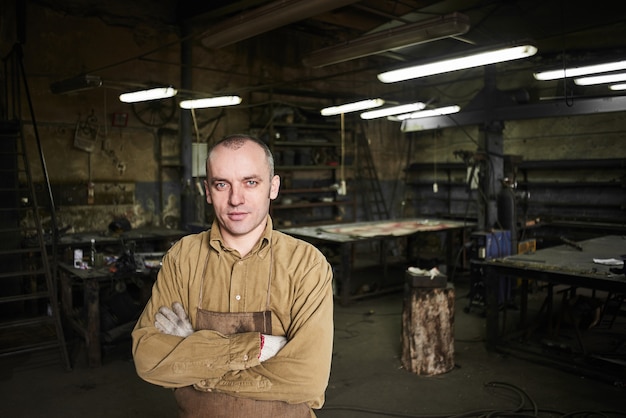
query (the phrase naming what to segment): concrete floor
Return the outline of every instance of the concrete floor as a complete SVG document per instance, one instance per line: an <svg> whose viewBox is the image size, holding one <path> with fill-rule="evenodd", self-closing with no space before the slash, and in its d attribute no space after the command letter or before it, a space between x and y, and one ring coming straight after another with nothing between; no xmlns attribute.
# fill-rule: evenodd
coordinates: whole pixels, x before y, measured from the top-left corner
<svg viewBox="0 0 626 418"><path fill-rule="evenodd" d="M358 300L345 307L337 305L335 312L335 341L333 365L324 408L316 413L319 418L389 417L417 417L488 416L502 416L511 411L524 412L525 416L558 417L578 411L614 411L604 416L626 416L625 388L621 385L512 356L487 351L484 344L485 320L477 310L467 314L469 281L460 279L455 284L455 367L450 372L433 376L419 376L404 370L400 365L401 343L401 318L403 295L401 291ZM171 418L176 416L176 409L171 391L143 382L135 375L127 340L105 350L103 367L95 369L87 368L84 353L75 354L75 368L69 373L56 364L37 363L36 358L4 360L0 363L0 392L3 400L0 404L0 417L124 418L133 417ZM576 416L601 416L589 414Z"/></svg>

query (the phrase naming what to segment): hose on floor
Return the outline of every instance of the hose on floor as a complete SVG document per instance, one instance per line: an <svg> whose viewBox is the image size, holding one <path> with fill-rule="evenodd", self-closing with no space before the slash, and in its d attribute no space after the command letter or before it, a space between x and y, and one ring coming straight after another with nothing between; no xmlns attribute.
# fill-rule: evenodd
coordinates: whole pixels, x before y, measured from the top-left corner
<svg viewBox="0 0 626 418"><path fill-rule="evenodd" d="M503 389L507 391L509 395L515 395L517 406L513 409L502 410L492 409L482 409L456 414L419 415L406 413L379 410L368 408L353 406L326 405L317 413L320 418L324 418L323 411L351 411L386 417L417 418L502 418L506 417L517 418L540 418L543 416L553 418L600 418L621 417L625 416L623 412L615 411L580 411L566 412L539 408L535 401L522 389L512 384L501 382L492 381L484 384L484 387L493 391Z"/></svg>

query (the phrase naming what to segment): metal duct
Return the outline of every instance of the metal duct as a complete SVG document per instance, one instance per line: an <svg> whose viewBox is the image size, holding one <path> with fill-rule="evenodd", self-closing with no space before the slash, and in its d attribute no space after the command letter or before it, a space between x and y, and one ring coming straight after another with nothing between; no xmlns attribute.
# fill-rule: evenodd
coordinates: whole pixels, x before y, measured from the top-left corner
<svg viewBox="0 0 626 418"><path fill-rule="evenodd" d="M447 37L460 35L469 31L470 23L469 18L463 14L453 13L453 14L403 25L392 29L379 31L341 44L314 51L303 59L303 65L317 68L333 64L422 43L433 41Z"/></svg>
<svg viewBox="0 0 626 418"><path fill-rule="evenodd" d="M55 82L50 85L50 91L54 94L65 94L74 93L97 88L102 86L102 81L99 76L84 74L71 78Z"/></svg>
<svg viewBox="0 0 626 418"><path fill-rule="evenodd" d="M281 0L262 6L251 11L242 13L221 23L209 31L201 41L204 46L210 48L220 48L269 31L279 27L349 5L357 2L359 0Z"/></svg>

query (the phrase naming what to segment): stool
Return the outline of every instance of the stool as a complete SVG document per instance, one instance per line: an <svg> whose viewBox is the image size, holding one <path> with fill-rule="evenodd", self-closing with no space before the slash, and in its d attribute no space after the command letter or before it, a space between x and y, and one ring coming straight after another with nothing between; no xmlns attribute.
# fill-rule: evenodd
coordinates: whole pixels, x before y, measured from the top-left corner
<svg viewBox="0 0 626 418"><path fill-rule="evenodd" d="M445 373L453 369L454 365L454 304L455 298L454 285L446 281L445 276L437 276L433 279L414 276L407 272L406 277L402 319L402 353L401 358L402 366L409 371L419 375L435 375Z"/></svg>

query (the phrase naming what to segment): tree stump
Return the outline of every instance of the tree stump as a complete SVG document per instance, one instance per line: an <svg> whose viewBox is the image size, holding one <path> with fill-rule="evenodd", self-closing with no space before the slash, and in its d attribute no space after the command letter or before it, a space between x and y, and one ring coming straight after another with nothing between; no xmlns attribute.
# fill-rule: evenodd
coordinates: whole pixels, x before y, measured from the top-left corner
<svg viewBox="0 0 626 418"><path fill-rule="evenodd" d="M448 372L454 368L454 306L455 294L453 284L448 283L443 287L417 287L414 280L407 280L402 318L402 354L401 359L403 367L409 371L421 375L434 375Z"/></svg>

